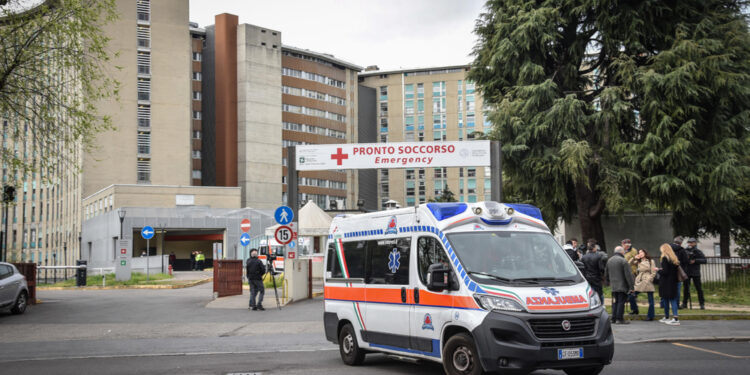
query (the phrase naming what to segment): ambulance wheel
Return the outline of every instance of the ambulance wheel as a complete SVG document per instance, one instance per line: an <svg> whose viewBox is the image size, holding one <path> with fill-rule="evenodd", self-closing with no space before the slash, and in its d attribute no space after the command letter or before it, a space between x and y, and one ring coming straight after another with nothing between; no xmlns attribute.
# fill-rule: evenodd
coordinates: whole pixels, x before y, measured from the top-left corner
<svg viewBox="0 0 750 375"><path fill-rule="evenodd" d="M460 333L451 337L447 342L444 348L443 357L443 366L447 375L476 375L483 374L483 370L479 358L478 353L474 344L472 337L464 333Z"/></svg>
<svg viewBox="0 0 750 375"><path fill-rule="evenodd" d="M603 370L603 366L594 366L592 367L573 368L564 370L567 375L597 375Z"/></svg>
<svg viewBox="0 0 750 375"><path fill-rule="evenodd" d="M365 351L359 347L354 329L351 324L347 324L341 328L339 335L339 342L340 354L343 362L348 365L353 366L361 365L363 363L365 356Z"/></svg>

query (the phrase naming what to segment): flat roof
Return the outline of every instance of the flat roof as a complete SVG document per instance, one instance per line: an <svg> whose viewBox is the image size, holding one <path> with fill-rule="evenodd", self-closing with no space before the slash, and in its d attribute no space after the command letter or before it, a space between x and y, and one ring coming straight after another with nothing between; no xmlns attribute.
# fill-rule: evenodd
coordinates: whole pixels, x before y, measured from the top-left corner
<svg viewBox="0 0 750 375"><path fill-rule="evenodd" d="M205 186L183 185L164 185L142 184L111 184L93 193L86 197L82 198L82 201L101 193L107 190L114 189L118 187L134 187L147 189L168 188L200 189L211 190L240 190L240 187L212 186Z"/></svg>
<svg viewBox="0 0 750 375"><path fill-rule="evenodd" d="M286 50L308 55L316 57L330 62L336 64L341 65L347 68L358 71L362 71L364 69L362 67L337 58L329 54L321 53L288 45L282 44L282 50Z"/></svg>
<svg viewBox="0 0 750 375"><path fill-rule="evenodd" d="M358 75L364 77L386 74L409 73L425 72L454 69L467 69L471 66L468 64L464 64L462 65L458 65L442 66L432 67L414 68L408 69L386 70L377 70L362 72Z"/></svg>

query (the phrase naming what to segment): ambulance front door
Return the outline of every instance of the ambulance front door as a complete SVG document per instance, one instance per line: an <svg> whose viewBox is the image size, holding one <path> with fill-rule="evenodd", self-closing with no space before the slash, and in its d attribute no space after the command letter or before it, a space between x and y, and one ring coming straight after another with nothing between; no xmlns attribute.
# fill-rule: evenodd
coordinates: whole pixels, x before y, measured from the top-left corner
<svg viewBox="0 0 750 375"><path fill-rule="evenodd" d="M450 264L449 259L439 239L431 235L423 235L416 238L415 248L416 254L416 265L413 269L414 286L411 291L414 304L412 305L410 322L412 335L411 342L413 348L421 354L439 358L441 354L440 347L440 340L442 328L446 323L454 319L453 302L458 291L447 290L440 292L432 292L427 289L427 272L430 265L437 263Z"/></svg>
<svg viewBox="0 0 750 375"><path fill-rule="evenodd" d="M368 246L366 298L365 330L364 339L373 347L398 351L408 351L410 347L410 312L411 302L410 295L411 254L411 237L400 237L389 239L368 241Z"/></svg>

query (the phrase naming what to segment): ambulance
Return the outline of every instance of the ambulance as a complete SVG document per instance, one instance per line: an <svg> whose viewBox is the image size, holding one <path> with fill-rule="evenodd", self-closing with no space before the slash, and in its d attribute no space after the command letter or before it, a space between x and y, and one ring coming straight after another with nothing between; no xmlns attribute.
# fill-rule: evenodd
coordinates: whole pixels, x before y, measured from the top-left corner
<svg viewBox="0 0 750 375"><path fill-rule="evenodd" d="M339 215L332 220L325 260L324 289L324 326L326 339L338 345L343 362L348 365L361 365L367 353L378 352L400 357L440 362L447 374L480 374L486 372L524 374L539 369L559 369L568 374L597 374L612 361L615 342L608 317L597 295L585 280L577 266L554 239L536 207L522 204L506 204L488 201L475 203L427 203L415 207L355 215Z"/></svg>

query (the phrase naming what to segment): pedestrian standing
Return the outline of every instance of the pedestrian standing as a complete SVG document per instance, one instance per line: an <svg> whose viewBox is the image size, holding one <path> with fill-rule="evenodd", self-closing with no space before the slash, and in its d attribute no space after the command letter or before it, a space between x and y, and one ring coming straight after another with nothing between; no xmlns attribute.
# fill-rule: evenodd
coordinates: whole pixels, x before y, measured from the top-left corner
<svg viewBox="0 0 750 375"><path fill-rule="evenodd" d="M657 269L655 263L645 249L640 249L637 254L629 263L636 266L637 272L635 279L635 285L634 290L636 295L639 293L646 293L648 298L649 304L646 321L653 321L655 316L654 295L655 288L653 282L655 278Z"/></svg>
<svg viewBox="0 0 750 375"><path fill-rule="evenodd" d="M612 296L614 303L612 321L613 324L629 324L624 318L624 310L626 301L629 295L633 293L634 289L634 278L630 266L624 256L625 251L622 246L618 246L614 249L615 255L606 262L605 277L612 289Z"/></svg>
<svg viewBox="0 0 750 375"><path fill-rule="evenodd" d="M682 246L683 240L683 236L677 236L673 239L673 243L669 245L677 258L681 267L685 270L685 268L688 263L688 256L685 250ZM679 281L678 282L677 297L677 301L680 302L680 297L682 292L683 282Z"/></svg>
<svg viewBox="0 0 750 375"><path fill-rule="evenodd" d="M246 266L246 275L250 288L250 292L249 309L254 310L265 310L262 305L264 294L263 276L266 272L266 268L262 261L258 257L258 250L254 248L250 250L250 257L247 261ZM256 301L256 296L258 297L257 302Z"/></svg>
<svg viewBox="0 0 750 375"><path fill-rule="evenodd" d="M706 257L702 251L697 248L697 240L692 237L687 239L688 246L685 250L688 258L688 262L685 270L688 277L684 284L683 297L683 301L680 307L682 309L687 309L687 302L690 298L690 290L691 280L694 284L696 289L701 310L705 310L705 302L702 287L700 265L707 263Z"/></svg>
<svg viewBox="0 0 750 375"><path fill-rule="evenodd" d="M563 247L563 248L568 255L573 261L577 261L579 260L579 256L577 252L569 240Z"/></svg>
<svg viewBox="0 0 750 375"><path fill-rule="evenodd" d="M624 249L625 253L625 258L631 266L631 271L634 277L637 271L637 266L629 261L635 258L638 253L635 247L632 247L631 240L627 238L621 241L621 245ZM638 315L639 311L637 303L637 293L633 293L628 295L628 299L630 306L630 315Z"/></svg>
<svg viewBox="0 0 750 375"><path fill-rule="evenodd" d="M592 288L598 295L602 304L604 304L604 299L602 283L606 261L606 256L597 251L597 247L594 240L594 243L588 242L592 245L586 247L590 250L580 259L584 265L584 270L583 272L584 276Z"/></svg>
<svg viewBox="0 0 750 375"><path fill-rule="evenodd" d="M196 270L196 251L192 251L190 255L190 270L192 271Z"/></svg>
<svg viewBox="0 0 750 375"><path fill-rule="evenodd" d="M174 270L175 263L176 259L176 256L174 252L172 250L169 255L169 264L172 268Z"/></svg>
<svg viewBox="0 0 750 375"><path fill-rule="evenodd" d="M678 269L680 262L674 252L673 247L668 244L663 244L660 248L661 253L660 262L660 267L658 271L660 276L659 283L659 293L663 303L665 316L659 321L671 325L680 325L678 312L679 296ZM670 306L674 317L670 320L669 318Z"/></svg>
<svg viewBox="0 0 750 375"><path fill-rule="evenodd" d="M196 256L197 270L202 271L203 271L204 267L205 254L204 256L202 252L203 251L197 251Z"/></svg>

